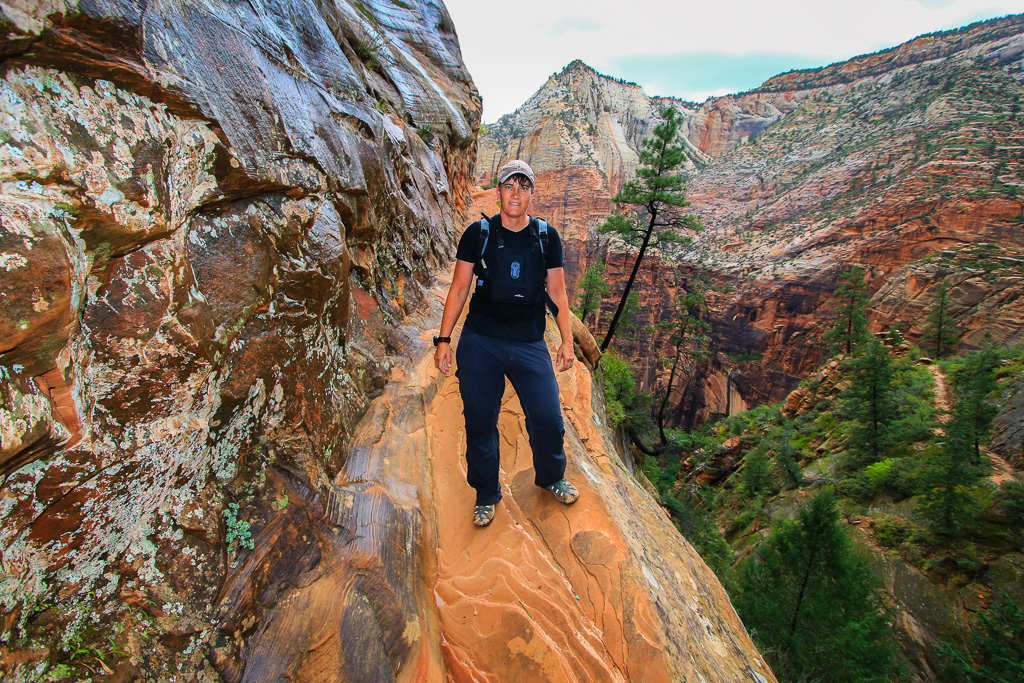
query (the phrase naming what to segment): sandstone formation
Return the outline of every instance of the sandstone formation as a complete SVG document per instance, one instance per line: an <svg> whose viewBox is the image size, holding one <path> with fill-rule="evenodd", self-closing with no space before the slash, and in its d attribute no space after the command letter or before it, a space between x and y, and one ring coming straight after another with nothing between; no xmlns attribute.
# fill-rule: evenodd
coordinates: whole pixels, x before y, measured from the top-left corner
<svg viewBox="0 0 1024 683"><path fill-rule="evenodd" d="M997 343L1010 344L1024 340L1022 204L1023 170L1020 163L1024 17L1017 15L922 37L892 49L826 67L779 75L750 93L713 98L700 105L645 95L638 86L605 77L576 61L554 76L517 111L488 126L479 146L476 181L486 184L503 161L518 156L534 164L540 189L537 211L566 232L569 280L574 282L594 259L605 258L615 297L632 266L631 253L622 243L598 238L596 228L613 208L610 200L637 161L638 146L659 107L672 106L680 112L692 166L688 171L691 210L708 227L688 247L651 257L646 276L657 286L640 286L643 317L637 339L622 338L616 343L641 365L646 388L655 389L661 369L649 349L663 343L642 328L669 316L670 292L696 276L709 280L719 290L710 297L716 360L692 400L677 413L687 423L768 400L779 401L823 358L818 339L831 312L829 303L839 275L853 263L868 269L873 331L901 325L912 340L919 338L937 283L944 280L953 291L953 314L965 348L977 347L989 332ZM594 328L598 338L610 319L610 299Z"/></svg>
<svg viewBox="0 0 1024 683"><path fill-rule="evenodd" d="M329 608L345 633L361 633L368 644L335 668L353 681L360 671L398 671L416 652L403 634L405 609L415 604L415 586L399 573L365 573L381 560L355 551L351 533L320 535L328 524L355 529L350 513L297 505L330 483L347 462L355 425L390 377L388 320L399 320L420 303L424 282L450 252L452 218L465 209L480 106L445 8L436 1L407 5L376 1L322 4L294 0L265 7L261 3L7 2L0 4L4 69L0 100L0 260L1 488L0 492L4 679L27 679L68 661L74 648L126 648L133 656L116 660L121 676L164 680L175 668L191 679L255 680L295 668L303 658L342 656L291 649L299 640L262 641L259 634L280 624L277 602L289 598L295 579L331 566L339 583ZM84 676L99 656L77 656L64 676ZM410 534L409 519L379 515L380 523ZM300 629L315 622L316 601Z"/></svg>
<svg viewBox="0 0 1024 683"><path fill-rule="evenodd" d="M573 681L772 680L717 581L622 464L592 397L589 371L582 364L561 377L572 471L585 497L569 510L529 485L521 413L512 399L502 412L507 497L493 527L478 533L469 523L470 490L463 481L457 380L435 381L428 340L439 321L441 291L428 288L438 268L448 268L455 228L468 213L480 106L445 8L436 2L241 3L0 1L0 48L5 60L0 93L0 673L4 680L374 681L529 680ZM580 353L595 360L593 341L580 334Z"/></svg>

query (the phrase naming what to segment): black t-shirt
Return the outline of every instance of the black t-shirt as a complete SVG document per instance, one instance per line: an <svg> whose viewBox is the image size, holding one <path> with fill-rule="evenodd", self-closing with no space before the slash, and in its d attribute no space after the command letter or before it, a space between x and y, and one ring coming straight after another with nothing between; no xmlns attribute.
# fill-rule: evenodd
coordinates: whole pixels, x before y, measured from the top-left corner
<svg viewBox="0 0 1024 683"><path fill-rule="evenodd" d="M543 302L529 304L507 303L491 301L487 291L478 287L479 276L473 275L474 294L471 299L465 325L479 334L518 341L537 341L543 338L545 326L545 307ZM530 249L534 243L530 231L537 228L537 219L531 217L531 224L517 233L503 228L499 214L489 220L489 237L484 256L488 264L496 263L498 236L503 239L506 247L513 249L521 248ZM475 222L463 233L458 246L456 259L475 264L479 247L480 223ZM564 267L561 242L556 230L549 225L544 253L547 269Z"/></svg>

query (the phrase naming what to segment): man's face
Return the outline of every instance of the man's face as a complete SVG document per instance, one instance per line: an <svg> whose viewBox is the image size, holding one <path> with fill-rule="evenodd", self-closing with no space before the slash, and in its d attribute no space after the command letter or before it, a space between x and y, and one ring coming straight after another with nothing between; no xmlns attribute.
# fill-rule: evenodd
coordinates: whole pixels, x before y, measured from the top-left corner
<svg viewBox="0 0 1024 683"><path fill-rule="evenodd" d="M496 188L502 213L511 218L517 218L526 215L534 192L529 179L522 175L517 174L512 176Z"/></svg>

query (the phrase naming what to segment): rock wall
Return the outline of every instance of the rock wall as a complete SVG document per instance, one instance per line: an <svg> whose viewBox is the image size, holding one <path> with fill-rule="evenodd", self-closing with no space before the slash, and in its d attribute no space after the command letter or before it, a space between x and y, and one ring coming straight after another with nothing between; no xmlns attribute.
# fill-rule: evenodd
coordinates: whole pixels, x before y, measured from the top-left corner
<svg viewBox="0 0 1024 683"><path fill-rule="evenodd" d="M349 547L353 534L331 534L332 544L318 545L315 528L349 519L339 510L300 506L347 466L355 425L391 377L390 326L421 305L423 286L452 248L451 225L466 206L480 106L445 8L438 2L264 3L0 2L0 47L5 58L0 93L0 436L0 528L3 678L27 681L53 665L58 678L100 668L97 655L70 658L75 648L128 648L133 656L116 660L120 675L165 679L176 669L191 680L270 678L315 655L254 636L280 621L274 608L303 573L335 567L351 587L330 609L345 634L360 633L376 647L336 649L338 677L356 681L363 670L398 671L415 650L394 615L413 599L404 575L366 575Z"/></svg>
<svg viewBox="0 0 1024 683"><path fill-rule="evenodd" d="M1017 469L1024 469L1024 376L1013 382L1009 382L1002 399L1002 408L995 418L993 425L993 435L990 445L992 449Z"/></svg>
<svg viewBox="0 0 1024 683"><path fill-rule="evenodd" d="M912 340L919 338L939 280L953 289L953 311L964 347L977 347L988 332L997 343L1016 344L1024 333L1020 271L1024 250L1019 227L1024 170L1015 151L1020 145L1024 17L1018 15L919 38L892 49L831 66L776 76L752 92L710 99L702 105L646 96L638 86L609 79L576 61L554 76L520 109L488 127L479 147L476 181L486 183L503 160L520 155L538 171L537 212L567 234L568 276L573 283L595 258L605 258L613 291L594 329L599 338L632 264L631 251L618 241L598 237L596 229L613 208L610 198L637 163L637 151L660 106L676 107L684 121L683 133L692 163L687 172L692 211L708 227L687 248L651 255L646 269L655 288L641 288L642 328L670 315L671 291L699 275L719 287L710 298L716 358L701 390L706 396L697 419L732 407L781 399L823 356L818 340L831 313L829 301L842 271L854 263L868 270L873 331L901 325ZM661 373L649 350L663 343L641 332L638 340L622 338L616 343L642 366L645 386L654 388ZM736 373L748 376L738 387L740 401L724 401Z"/></svg>

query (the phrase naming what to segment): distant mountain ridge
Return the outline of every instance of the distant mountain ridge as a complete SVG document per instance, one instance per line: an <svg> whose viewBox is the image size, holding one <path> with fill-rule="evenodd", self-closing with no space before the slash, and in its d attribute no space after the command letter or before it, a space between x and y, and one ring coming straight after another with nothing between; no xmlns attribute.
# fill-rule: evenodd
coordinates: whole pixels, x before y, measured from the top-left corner
<svg viewBox="0 0 1024 683"><path fill-rule="evenodd" d="M773 77L750 92L791 90L800 87L817 87L850 82L855 79L882 73L889 70L921 63L925 61L947 57L951 54L1004 39L1012 39L1020 33L1021 24L1020 15L1010 15L1000 18L976 22L960 28L924 34L893 48L858 56L822 67L793 70Z"/></svg>

